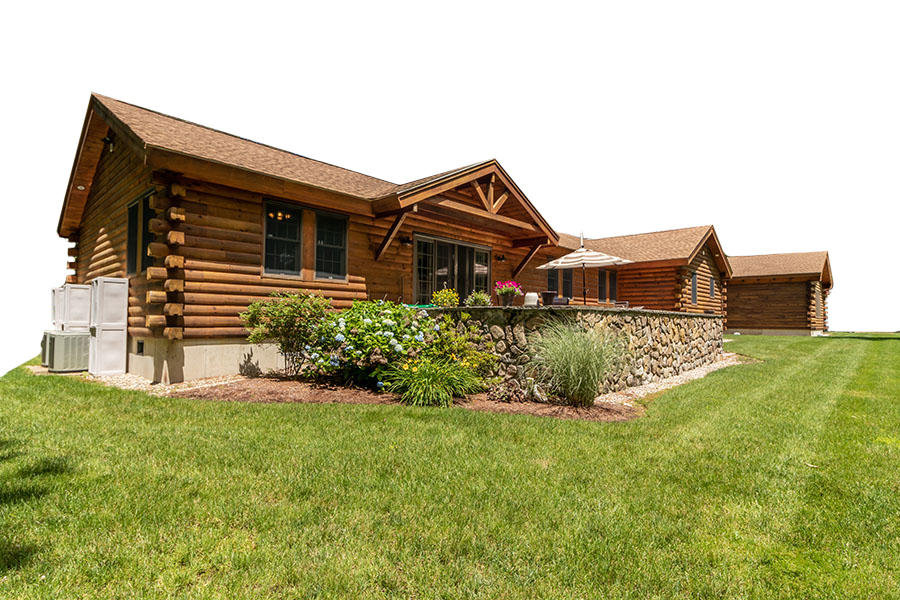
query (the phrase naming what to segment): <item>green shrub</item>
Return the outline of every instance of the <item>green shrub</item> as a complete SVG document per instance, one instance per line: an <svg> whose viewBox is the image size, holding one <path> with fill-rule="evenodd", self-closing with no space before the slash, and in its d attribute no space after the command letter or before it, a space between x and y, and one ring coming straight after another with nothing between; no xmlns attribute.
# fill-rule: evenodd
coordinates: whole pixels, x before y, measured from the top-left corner
<svg viewBox="0 0 900 600"><path fill-rule="evenodd" d="M530 342L534 352L529 368L536 380L554 393L567 400L572 406L591 407L606 377L623 365L626 354L626 344L622 335L586 329L571 318L546 323L540 330L540 336L534 336Z"/></svg>
<svg viewBox="0 0 900 600"><path fill-rule="evenodd" d="M465 306L469 307L482 306L491 306L491 296L485 292L475 290L465 300Z"/></svg>
<svg viewBox="0 0 900 600"><path fill-rule="evenodd" d="M270 298L251 303L246 310L240 314L244 326L249 330L248 342L274 342L278 347L285 360L286 372L289 376L297 376L301 371L307 356L303 350L317 339L319 326L326 316L330 307L330 300L318 295L302 292L295 294L273 293Z"/></svg>
<svg viewBox="0 0 900 600"><path fill-rule="evenodd" d="M445 288L434 292L433 291L432 300L432 304L441 307L459 307L459 294L453 289L449 289Z"/></svg>
<svg viewBox="0 0 900 600"><path fill-rule="evenodd" d="M463 312L460 316L461 327L448 315L444 315L436 320L432 328L435 332L433 338L422 351L422 355L433 360L450 359L456 361L465 362L477 373L485 377L490 376L496 368L498 358L490 352L494 346L492 338L473 325L466 325L470 315Z"/></svg>
<svg viewBox="0 0 900 600"><path fill-rule="evenodd" d="M482 380L465 361L425 358L392 365L386 375L387 390L399 395L404 403L416 406L449 406L454 398L481 391L485 388Z"/></svg>

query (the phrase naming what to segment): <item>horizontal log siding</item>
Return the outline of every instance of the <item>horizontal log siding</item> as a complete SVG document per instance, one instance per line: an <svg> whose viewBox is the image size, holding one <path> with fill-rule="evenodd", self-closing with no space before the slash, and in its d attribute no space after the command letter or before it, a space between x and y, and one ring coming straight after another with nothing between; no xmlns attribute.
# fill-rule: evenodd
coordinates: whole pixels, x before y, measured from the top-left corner
<svg viewBox="0 0 900 600"><path fill-rule="evenodd" d="M808 317L809 308L808 291L809 285L804 282L738 283L733 281L728 284L727 317L727 328L732 329L806 329L810 327Z"/></svg>
<svg viewBox="0 0 900 600"><path fill-rule="evenodd" d="M376 219L354 214L348 215L348 275L345 281L315 279L315 210L303 210L301 276L268 275L263 272L263 196L203 182L178 180L187 191L177 205L185 210L185 221L172 227L184 233L184 243L172 251L184 257L184 267L169 274L184 281L184 291L168 301L183 303L183 315L169 318L169 326L182 326L184 338L213 337L241 337L246 335L238 316L250 302L264 298L274 291L291 292L302 290L317 292L332 299L332 306L345 309L356 299L383 299L406 302L414 302L413 247L401 245L400 238L423 234L486 246L492 249L492 280L507 279L530 249L512 247L510 240L499 234L434 220L417 214L409 215L381 259L375 261L375 254L396 217ZM546 288L546 274L532 269L527 291L540 291ZM531 266L550 260L548 252L543 252L546 258L534 257ZM595 274L588 279L595 299L597 283ZM580 275L575 286L580 295Z"/></svg>
<svg viewBox="0 0 900 600"><path fill-rule="evenodd" d="M128 204L152 188L150 181L150 172L132 150L125 144L116 144L114 153L104 149L98 164L78 230L79 240L76 245L75 276L76 283L87 283L98 277L127 277L127 234ZM150 289L161 289L161 284L146 281L143 277L137 275L130 278L128 318L129 332L133 335L148 336L152 333L144 327L145 317L159 311L145 302L146 291ZM151 264L151 258L144 258L144 265Z"/></svg>
<svg viewBox="0 0 900 600"><path fill-rule="evenodd" d="M654 310L676 310L677 304L679 284L679 271L677 267L657 267L649 266L643 267L639 264L619 271L618 276L618 289L617 300L622 301L627 301L631 307L641 307Z"/></svg>
<svg viewBox="0 0 900 600"><path fill-rule="evenodd" d="M709 246L705 245L686 268L681 271L679 298L676 309L683 312L716 314L723 315L725 311L725 290L722 277ZM695 271L697 275L697 304L692 304L692 276ZM709 282L712 278L715 283L715 295L711 298L709 292Z"/></svg>

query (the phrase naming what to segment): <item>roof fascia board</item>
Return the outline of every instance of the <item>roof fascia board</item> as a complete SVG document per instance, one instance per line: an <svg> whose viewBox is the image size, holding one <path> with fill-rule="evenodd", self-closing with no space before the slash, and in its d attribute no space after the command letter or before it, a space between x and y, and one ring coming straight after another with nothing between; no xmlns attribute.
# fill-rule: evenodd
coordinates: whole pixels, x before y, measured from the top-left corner
<svg viewBox="0 0 900 600"><path fill-rule="evenodd" d="M279 198L305 203L328 209L374 217L373 204L367 200L318 187L214 161L153 146L148 146L147 163L153 170L164 170L179 174L185 178L199 180ZM335 206L336 202L342 206Z"/></svg>

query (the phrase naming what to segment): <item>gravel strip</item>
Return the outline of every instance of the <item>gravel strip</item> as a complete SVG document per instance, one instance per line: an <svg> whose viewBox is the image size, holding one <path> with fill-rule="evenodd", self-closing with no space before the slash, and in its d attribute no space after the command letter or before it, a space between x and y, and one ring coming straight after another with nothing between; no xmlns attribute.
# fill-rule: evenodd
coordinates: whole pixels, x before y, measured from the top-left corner
<svg viewBox="0 0 900 600"><path fill-rule="evenodd" d="M173 396L187 391L229 384L244 379L242 375L231 375L200 379L182 383L170 384L153 383L148 380L133 374L126 374L107 376L92 376L85 373L85 379L121 389L142 391L156 396Z"/></svg>
<svg viewBox="0 0 900 600"><path fill-rule="evenodd" d="M748 362L747 358L737 354L728 352L722 354L720 358L714 362L680 374L672 377L610 393L604 394L596 398L595 403L619 404L631 407L633 401L677 386L701 378L710 373L720 369Z"/></svg>

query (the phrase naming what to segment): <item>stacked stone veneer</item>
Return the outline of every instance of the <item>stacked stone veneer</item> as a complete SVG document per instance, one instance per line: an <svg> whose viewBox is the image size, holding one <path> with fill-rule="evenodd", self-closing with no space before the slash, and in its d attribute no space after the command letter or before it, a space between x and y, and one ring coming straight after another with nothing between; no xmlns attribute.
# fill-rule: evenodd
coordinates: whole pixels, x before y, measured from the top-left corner
<svg viewBox="0 0 900 600"><path fill-rule="evenodd" d="M525 384L527 375L525 366L532 356L528 338L548 319L573 318L585 327L621 333L628 340L628 350L623 371L611 375L605 386L605 391L613 391L670 377L712 362L720 355L723 345L723 317L713 315L626 309L612 309L570 306L546 308L500 307L426 309L434 316L441 313L448 314L460 322L458 326L475 325L494 341L494 352L500 359L500 373L506 379ZM465 312L470 316L464 323L460 317Z"/></svg>

